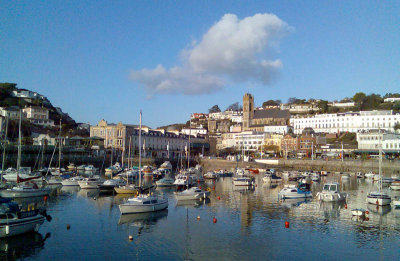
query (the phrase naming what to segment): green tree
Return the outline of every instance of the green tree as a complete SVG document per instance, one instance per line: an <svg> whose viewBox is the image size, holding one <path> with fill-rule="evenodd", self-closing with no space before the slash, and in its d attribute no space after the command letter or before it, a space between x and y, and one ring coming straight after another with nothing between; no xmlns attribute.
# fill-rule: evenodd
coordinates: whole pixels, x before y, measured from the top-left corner
<svg viewBox="0 0 400 261"><path fill-rule="evenodd" d="M235 102L237 103L234 103L227 107L228 108L224 111L238 111L242 110L242 108L239 104L239 102Z"/></svg>
<svg viewBox="0 0 400 261"><path fill-rule="evenodd" d="M366 97L366 94L362 92L360 92L356 93L353 97L353 101L357 104L355 105L361 106L363 103Z"/></svg>
<svg viewBox="0 0 400 261"><path fill-rule="evenodd" d="M3 99L11 97L12 91L16 89L17 84L13 83L0 83L0 99L3 100Z"/></svg>
<svg viewBox="0 0 400 261"><path fill-rule="evenodd" d="M328 110L328 101L322 100L320 100L317 104L318 108L319 108L321 113L326 113Z"/></svg>
<svg viewBox="0 0 400 261"><path fill-rule="evenodd" d="M367 96L366 96L361 106L361 109L364 110L368 110L379 109L379 107L383 102L383 101L382 97L378 94L373 94L373 93Z"/></svg>
<svg viewBox="0 0 400 261"><path fill-rule="evenodd" d="M397 131L400 129L400 122L397 122L394 126L394 130Z"/></svg>
<svg viewBox="0 0 400 261"><path fill-rule="evenodd" d="M218 105L216 105L212 106L209 110L209 113L221 112L221 111Z"/></svg>
<svg viewBox="0 0 400 261"><path fill-rule="evenodd" d="M393 104L393 110L398 111L400 111L400 101L396 102Z"/></svg>
<svg viewBox="0 0 400 261"><path fill-rule="evenodd" d="M263 102L262 106L264 107L269 106L278 106L280 104L279 101L280 100L269 100L264 102Z"/></svg>

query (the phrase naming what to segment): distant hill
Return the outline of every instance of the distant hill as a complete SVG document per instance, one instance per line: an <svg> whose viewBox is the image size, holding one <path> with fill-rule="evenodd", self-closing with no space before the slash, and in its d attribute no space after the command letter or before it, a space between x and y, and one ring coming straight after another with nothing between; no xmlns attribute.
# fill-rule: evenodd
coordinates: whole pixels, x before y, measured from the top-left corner
<svg viewBox="0 0 400 261"><path fill-rule="evenodd" d="M170 125L158 127L158 129L164 129L166 131L180 131L187 125L185 124L170 124Z"/></svg>

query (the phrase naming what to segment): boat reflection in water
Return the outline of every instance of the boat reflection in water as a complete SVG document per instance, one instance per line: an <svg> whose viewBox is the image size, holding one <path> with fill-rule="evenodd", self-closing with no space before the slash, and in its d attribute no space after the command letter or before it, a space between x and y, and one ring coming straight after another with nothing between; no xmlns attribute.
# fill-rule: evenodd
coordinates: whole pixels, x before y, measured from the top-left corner
<svg viewBox="0 0 400 261"><path fill-rule="evenodd" d="M168 211L167 209L159 211L151 212L128 214L121 215L119 221L118 220L118 225L124 225L137 227L139 228L138 233L140 235L144 228L145 230L146 231L152 231L148 230L153 226L159 221L163 219L166 219L168 215Z"/></svg>
<svg viewBox="0 0 400 261"><path fill-rule="evenodd" d="M311 202L311 199L303 198L295 198L293 199L286 199L281 201L280 204L282 206L288 208L297 207L301 205L302 204L306 204Z"/></svg>
<svg viewBox="0 0 400 261"><path fill-rule="evenodd" d="M198 208L205 205L209 204L211 202L210 198L205 198L205 199L187 200L181 201L177 201L176 207L197 208Z"/></svg>
<svg viewBox="0 0 400 261"><path fill-rule="evenodd" d="M61 191L62 194L76 194L80 189L80 187L78 186L63 186L60 191Z"/></svg>
<svg viewBox="0 0 400 261"><path fill-rule="evenodd" d="M0 238L0 260L14 260L27 258L36 256L44 247L45 241L52 235L49 233L47 233L44 238L40 233L34 232L30 232L32 233L27 233L23 235L6 238Z"/></svg>
<svg viewBox="0 0 400 261"><path fill-rule="evenodd" d="M76 194L81 197L85 197L89 198L98 197L100 192L99 191L98 189L80 189L78 193Z"/></svg>
<svg viewBox="0 0 400 261"><path fill-rule="evenodd" d="M391 210L391 205L377 206L378 205L367 204L367 208L370 212L371 213L378 214L382 216L388 214Z"/></svg>
<svg viewBox="0 0 400 261"><path fill-rule="evenodd" d="M346 203L345 201L329 202L327 202L321 201L319 207L320 205L320 210L322 210L325 218L339 218L340 216L340 211L345 208L344 207Z"/></svg>

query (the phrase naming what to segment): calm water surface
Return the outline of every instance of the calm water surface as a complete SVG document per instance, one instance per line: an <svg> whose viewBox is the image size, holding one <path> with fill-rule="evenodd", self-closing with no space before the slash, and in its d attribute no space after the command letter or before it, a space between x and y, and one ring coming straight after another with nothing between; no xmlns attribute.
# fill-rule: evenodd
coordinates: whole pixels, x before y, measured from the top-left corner
<svg viewBox="0 0 400 261"><path fill-rule="evenodd" d="M159 260L310 260L400 260L400 210L366 205L365 199L368 192L375 189L376 184L366 180L357 180L354 176L348 182L341 182L339 175L331 175L312 185L314 195L321 190L325 181L340 181L342 190L350 194L348 204L322 204L317 201L289 200L278 202L277 195L283 184L276 187L264 184L261 176L257 176L257 185L253 190L239 189L233 186L230 178L222 178L216 182L206 182L200 186L213 190L209 201L177 203L173 195L173 190L164 189L159 191L167 194L169 198L169 210L147 214L135 214L121 216L117 205L127 199L119 195L113 196L100 196L96 190L82 190L70 187L55 187L53 193L45 204L42 198L37 199L37 203L47 205L48 212L54 219L50 222L45 222L38 232L7 239L0 240L0 260L7 260ZM354 220L351 215L351 209L359 207L368 209L370 213L368 221ZM290 228L285 228L285 221L290 222ZM133 241L128 240L129 235L133 235ZM215 216L217 223L212 223ZM24 205L30 202L19 202ZM393 197L396 192L390 192Z"/></svg>

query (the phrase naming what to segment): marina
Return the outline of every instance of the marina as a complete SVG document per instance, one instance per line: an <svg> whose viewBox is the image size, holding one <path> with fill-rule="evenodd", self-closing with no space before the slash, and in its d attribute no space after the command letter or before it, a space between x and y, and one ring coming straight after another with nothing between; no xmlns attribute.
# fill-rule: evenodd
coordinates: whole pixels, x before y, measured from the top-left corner
<svg viewBox="0 0 400 261"><path fill-rule="evenodd" d="M164 195L168 203L168 208L160 211L134 214L121 214L119 205L127 201L132 195L116 194L102 195L98 189L82 189L77 186L68 186L54 185L47 201L43 197L16 199L19 204L27 206L34 204L45 206L52 220L41 225L38 231L0 240L0 257L6 257L10 259L41 260L53 259L70 260L79 257L101 260L117 259L162 260L222 260L237 260L245 256L251 259L260 259L267 255L269 259L335 259L336 249L342 249L342 254L347 260L368 259L377 259L383 256L398 260L400 210L392 206L378 206L365 203L368 192L376 189L377 183L370 179L357 179L356 175L352 175L349 179L341 180L339 174L332 173L322 177L320 182L313 182L311 186L312 198L278 200L278 193L288 184L297 184L286 179L280 184L265 183L262 175L253 175L255 182L254 186L245 187L233 185L233 177L221 177L216 180L208 180L197 185L206 191L210 191L208 199L178 201L175 196L175 188L157 188L156 192ZM347 201L323 202L317 200L316 194L322 191L324 184L339 183L341 191L349 195ZM352 211L356 209L365 209L366 216L353 216ZM387 189L383 189L393 197L400 196L399 192ZM17 239L26 243L16 245Z"/></svg>

